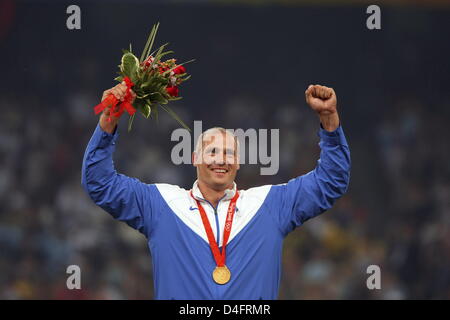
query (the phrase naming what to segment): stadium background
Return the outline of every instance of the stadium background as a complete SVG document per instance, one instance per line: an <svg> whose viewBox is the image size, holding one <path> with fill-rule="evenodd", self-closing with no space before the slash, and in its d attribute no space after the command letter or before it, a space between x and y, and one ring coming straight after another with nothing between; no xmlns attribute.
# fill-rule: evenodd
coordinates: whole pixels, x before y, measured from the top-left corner
<svg viewBox="0 0 450 320"><path fill-rule="evenodd" d="M131 42L138 53L142 49L151 25L157 21L161 22L157 45L168 41L178 60L197 59L187 67L193 78L180 88L184 99L173 104L173 108L185 121L203 120L203 128L219 125L228 128L280 128L280 170L276 176L260 176L257 165L243 165L236 180L240 188L285 182L312 169L318 157L317 118L304 102L304 91L311 82L335 87L342 123L352 151L352 177L348 193L328 212L290 234L285 241L280 299L450 299L450 293L450 127L449 55L450 8L445 1L377 1L382 10L382 30L370 31L366 27L368 1L158 1L118 1L66 2L0 0L0 45L2 72L0 82L0 299L151 299L153 295L151 260L144 238L94 205L79 185L83 152L98 120L92 111L105 89L112 86L121 51ZM167 115L162 113L158 123L138 118L131 133L127 133L123 120L114 163L119 171L147 182L167 182L189 188L195 178L195 170L188 165L176 166L170 162L170 135L178 124ZM369 291L366 287L366 267L371 264L380 265L382 274L382 290ZM66 29L66 7L77 3L81 8L82 30L70 31ZM82 290L66 290L66 266L78 264L82 271Z"/></svg>

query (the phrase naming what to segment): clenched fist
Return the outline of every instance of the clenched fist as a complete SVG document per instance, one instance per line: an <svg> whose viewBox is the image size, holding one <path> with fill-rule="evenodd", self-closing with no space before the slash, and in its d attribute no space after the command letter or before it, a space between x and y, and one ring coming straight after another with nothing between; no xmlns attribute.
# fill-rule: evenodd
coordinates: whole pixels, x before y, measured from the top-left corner
<svg viewBox="0 0 450 320"><path fill-rule="evenodd" d="M306 91L305 90L306 101L314 111L315 111L319 114L330 114L336 112L337 104L337 100L336 95L333 89L325 86L317 85L310 85Z"/></svg>
<svg viewBox="0 0 450 320"><path fill-rule="evenodd" d="M318 114L321 122L325 130L330 131L334 131L339 125L339 119L337 111L337 98L335 93L333 89L325 86L317 85L310 85L305 92L306 101L309 106Z"/></svg>
<svg viewBox="0 0 450 320"><path fill-rule="evenodd" d="M111 121L108 121L111 111L111 106L107 106L109 107L105 108L100 117L100 126L104 131L109 133L113 133L116 126L120 118L113 115L111 115ZM119 101L123 101L125 97L127 88L127 87L124 81L110 89L104 91L101 101L103 101L109 94L113 94ZM132 94L132 99L131 103L133 103L135 98L136 98L136 94L130 89L131 96ZM115 112L119 109L120 102L116 106L116 110L113 111Z"/></svg>

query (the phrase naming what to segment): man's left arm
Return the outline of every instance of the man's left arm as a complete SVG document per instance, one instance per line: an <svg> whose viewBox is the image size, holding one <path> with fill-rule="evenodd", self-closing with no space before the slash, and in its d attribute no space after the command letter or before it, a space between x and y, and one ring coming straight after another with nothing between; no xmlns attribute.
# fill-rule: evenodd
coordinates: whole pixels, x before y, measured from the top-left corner
<svg viewBox="0 0 450 320"><path fill-rule="evenodd" d="M347 190L350 178L350 151L342 128L339 121L336 95L333 89L317 85L311 86L305 91L306 101L313 110L318 114L321 126L319 132L321 153L315 169L308 173L290 180L287 184L272 187L278 201L278 222L283 233L286 234L309 219L331 208L335 201L343 195Z"/></svg>

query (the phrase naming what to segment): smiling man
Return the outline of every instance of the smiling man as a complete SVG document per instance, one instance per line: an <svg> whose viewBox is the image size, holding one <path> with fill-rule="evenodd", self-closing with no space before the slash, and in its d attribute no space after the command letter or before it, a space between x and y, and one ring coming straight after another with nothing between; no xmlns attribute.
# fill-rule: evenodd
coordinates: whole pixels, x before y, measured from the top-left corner
<svg viewBox="0 0 450 320"><path fill-rule="evenodd" d="M197 169L198 185L204 198L208 200L216 207L219 201L224 195L224 190L233 188L236 175L239 168L239 147L237 137L231 132L219 127L215 127L207 130L200 135L197 142L196 148L192 156L192 162Z"/></svg>
<svg viewBox="0 0 450 320"><path fill-rule="evenodd" d="M125 222L146 236L152 257L155 294L156 299L277 299L280 281L282 244L287 234L308 220L331 208L334 202L346 192L350 176L350 153L338 116L336 95L333 89L318 85L310 85L305 92L306 102L318 114L320 121L319 131L321 154L316 169L280 185L266 185L239 191L234 181L239 168L238 140L233 134L222 128L212 128L200 135L192 159L197 171L197 179L190 190L164 183L148 184L115 172L112 157L118 135L117 127L118 117L108 121L109 109L103 113L85 152L82 169L82 185L95 203L111 214L114 218ZM113 93L119 100L125 96L126 87L123 83L103 93Z"/></svg>

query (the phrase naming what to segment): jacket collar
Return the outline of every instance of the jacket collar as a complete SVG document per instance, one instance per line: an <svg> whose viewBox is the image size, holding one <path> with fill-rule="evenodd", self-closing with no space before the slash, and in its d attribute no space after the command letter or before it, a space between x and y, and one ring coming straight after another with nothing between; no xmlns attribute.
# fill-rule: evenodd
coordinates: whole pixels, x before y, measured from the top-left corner
<svg viewBox="0 0 450 320"><path fill-rule="evenodd" d="M195 199L203 201L206 201L203 196L198 186L198 180L195 180L195 181L192 188L192 192ZM233 182L233 188L231 189L227 189L225 190L225 194L221 200L231 200L234 196L237 191L237 186L235 182Z"/></svg>

